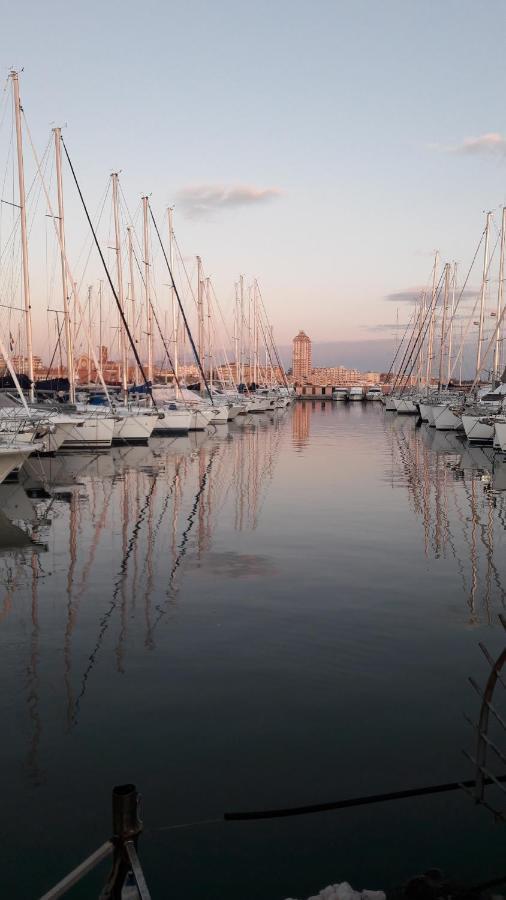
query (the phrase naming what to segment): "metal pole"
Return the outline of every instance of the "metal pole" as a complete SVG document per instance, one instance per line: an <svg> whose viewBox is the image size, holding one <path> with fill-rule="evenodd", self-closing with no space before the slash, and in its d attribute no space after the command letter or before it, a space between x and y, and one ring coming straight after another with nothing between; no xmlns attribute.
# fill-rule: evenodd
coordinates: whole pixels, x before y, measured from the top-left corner
<svg viewBox="0 0 506 900"><path fill-rule="evenodd" d="M450 267L449 263L446 263L444 269L444 292L443 307L441 323L440 352L439 361L438 388L440 391L442 387L444 352L444 343L446 328L446 323L449 295L449 277Z"/></svg>
<svg viewBox="0 0 506 900"><path fill-rule="evenodd" d="M240 383L244 384L244 330L243 326L244 320L244 279L242 274L240 277L240 310L239 333L240 364Z"/></svg>
<svg viewBox="0 0 506 900"><path fill-rule="evenodd" d="M179 321L179 313L176 307L176 301L174 289L172 282L170 286L172 317L173 343L173 353L172 358L175 381L176 398L178 395L179 389L178 385L179 375L178 343ZM170 270L174 271L173 258L174 232L173 225L173 208L169 207L168 212L169 244L169 256Z"/></svg>
<svg viewBox="0 0 506 900"><path fill-rule="evenodd" d="M431 315L429 329L426 376L426 380L427 390L430 386L430 384L432 361L432 352L434 328L434 320L436 300L436 295L437 273L439 258L439 252L436 250L433 271L431 307Z"/></svg>
<svg viewBox="0 0 506 900"><path fill-rule="evenodd" d="M207 305L208 333L207 337L208 349L208 360L209 382L210 387L212 391L213 375L213 361L212 356L213 352L211 326L212 326L211 309L211 299L210 278L206 276L206 295Z"/></svg>
<svg viewBox="0 0 506 900"><path fill-rule="evenodd" d="M506 207L503 207L502 214L502 218L500 244L500 250L499 273L497 302L496 313L496 324L499 326L502 309L502 305L504 285L504 262L506 235ZM499 381L500 375L500 360L501 328L497 327L495 346L493 370L493 375L494 383Z"/></svg>
<svg viewBox="0 0 506 900"><path fill-rule="evenodd" d="M198 328L198 353L202 366L205 368L204 326L203 297L202 261L200 256L197 256L197 306ZM201 394L203 391L203 386L201 386Z"/></svg>
<svg viewBox="0 0 506 900"><path fill-rule="evenodd" d="M58 225L60 238L60 251L64 320L67 366L67 375L69 382L69 398L71 403L75 404L75 371L72 332L70 317L67 275L65 260L65 240L64 217L63 189L61 159L61 128L57 127L53 130L55 141L55 156L59 221Z"/></svg>
<svg viewBox="0 0 506 900"><path fill-rule="evenodd" d="M489 258L489 238L491 214L489 211L486 216L484 254L482 283L480 301L480 311L476 368L476 379L478 379L481 368L481 355L483 336L484 318L484 314L488 276Z"/></svg>
<svg viewBox="0 0 506 900"><path fill-rule="evenodd" d="M128 246L129 264L130 286L131 315L132 327L132 336L137 349L139 346L137 331L137 321L135 295L135 286L133 262L133 249L132 230L131 226L127 226ZM135 360L134 379L135 384L138 384L139 372L137 363Z"/></svg>
<svg viewBox="0 0 506 900"><path fill-rule="evenodd" d="M149 203L149 198L146 196L142 198L143 206L144 242L144 264L145 268L144 287L146 309L148 350L147 357L147 374L148 380L152 385L153 379L153 342L152 313L149 293L149 221L148 217Z"/></svg>
<svg viewBox="0 0 506 900"><path fill-rule="evenodd" d="M452 276L452 290L451 313L449 329L448 352L448 361L446 382L448 386L450 381L451 371L452 340L453 336L453 322L455 311L455 300L457 281L457 262L454 262Z"/></svg>
<svg viewBox="0 0 506 900"><path fill-rule="evenodd" d="M12 70L10 74L12 84L16 131L19 198L22 247L22 265L26 336L26 343L28 362L28 376L31 382L30 393L30 401L34 402L34 381L31 304L29 272L26 212L26 203L24 173L22 134L21 121L21 105L20 101L18 73Z"/></svg>
<svg viewBox="0 0 506 900"><path fill-rule="evenodd" d="M113 211L114 218L115 234L116 265L117 269L118 297L120 308L125 317L125 312L122 255L121 252L121 237L119 215L118 186L118 173L111 173L112 185ZM120 315L118 321L118 325L120 332L121 361L123 398L125 403L127 399L128 379L128 359L126 335Z"/></svg>

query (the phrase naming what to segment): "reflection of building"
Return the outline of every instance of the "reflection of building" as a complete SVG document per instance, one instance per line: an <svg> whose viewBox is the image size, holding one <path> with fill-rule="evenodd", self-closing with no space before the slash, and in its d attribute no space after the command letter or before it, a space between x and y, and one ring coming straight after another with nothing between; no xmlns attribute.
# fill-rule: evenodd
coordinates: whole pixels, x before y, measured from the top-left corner
<svg viewBox="0 0 506 900"><path fill-rule="evenodd" d="M308 378L311 372L311 361L312 351L310 338L301 330L293 340L292 366L293 376L295 381L302 381Z"/></svg>
<svg viewBox="0 0 506 900"><path fill-rule="evenodd" d="M294 444L300 448L304 446L308 443L310 432L310 416L311 414L310 405L300 403L295 405L292 417L292 439Z"/></svg>

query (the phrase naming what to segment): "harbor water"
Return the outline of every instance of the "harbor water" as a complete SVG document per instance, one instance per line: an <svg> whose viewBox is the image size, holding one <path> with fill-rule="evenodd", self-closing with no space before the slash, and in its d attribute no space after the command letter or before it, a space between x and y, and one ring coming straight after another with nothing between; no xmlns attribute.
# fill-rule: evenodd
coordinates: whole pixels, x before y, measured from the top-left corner
<svg viewBox="0 0 506 900"><path fill-rule="evenodd" d="M470 448L456 433L445 434L384 412L380 403L306 403L212 431L94 455L72 454L30 461L17 483L0 485L0 627L2 819L2 896L15 900L39 897L110 835L110 790L115 783L134 782L142 794L145 829L138 848L152 896L221 900L278 900L307 897L328 884L346 880L358 888L387 889L433 866L471 885L504 874L505 829L463 792L292 818L238 823L221 821L224 812L304 805L475 777L462 749L474 754L474 735L462 712L476 719L480 702L467 677L483 684L489 671L479 641L497 657L506 640L498 615L506 605L506 462L490 448ZM107 862L68 896L96 897L107 870Z"/></svg>

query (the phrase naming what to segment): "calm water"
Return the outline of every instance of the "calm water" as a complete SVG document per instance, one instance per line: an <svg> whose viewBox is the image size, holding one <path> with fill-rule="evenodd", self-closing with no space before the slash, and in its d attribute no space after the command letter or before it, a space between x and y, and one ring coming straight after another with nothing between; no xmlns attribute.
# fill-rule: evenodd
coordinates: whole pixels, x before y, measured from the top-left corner
<svg viewBox="0 0 506 900"><path fill-rule="evenodd" d="M477 643L483 640L494 654L502 649L505 636L496 616L506 605L506 466L489 450L469 449L454 435L446 436L384 413L380 405L306 404L243 428L225 429L214 435L152 441L150 447L114 450L106 456L71 455L33 464L22 485L0 486L1 595L0 620L2 823L2 895L16 900L38 896L109 835L109 794L113 784L133 780L143 794L146 830L139 849L153 897L271 900L309 895L330 882L347 879L357 887L384 888L434 864L453 876L479 881L504 873L504 832L463 793L270 822L204 824L169 831L165 826L218 818L224 811L305 804L474 776L461 748L472 750L473 737L461 713L477 714L477 699L466 679L472 674L482 684L488 670ZM71 896L89 898L104 876L103 870Z"/></svg>

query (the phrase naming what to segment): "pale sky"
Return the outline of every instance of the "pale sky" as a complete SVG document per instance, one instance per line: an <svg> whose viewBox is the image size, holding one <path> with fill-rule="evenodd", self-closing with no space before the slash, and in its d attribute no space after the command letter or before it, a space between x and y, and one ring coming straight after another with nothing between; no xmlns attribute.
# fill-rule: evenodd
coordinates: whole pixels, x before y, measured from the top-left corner
<svg viewBox="0 0 506 900"><path fill-rule="evenodd" d="M286 345L301 327L316 341L366 341L386 337L381 327L394 321L396 304L384 298L426 282L434 248L466 269L480 235L485 209L497 210L506 199L505 53L506 5L502 0L308 0L181 2L29 2L3 5L0 47L2 81L12 66L21 68L22 101L37 144L43 150L52 124L66 125L65 137L91 208L96 209L111 170L121 170L122 187L133 209L142 193L151 193L153 207L162 215L168 204L174 204L176 233L188 257L199 252L225 304L231 298L238 273L259 278L279 342ZM81 210L69 195L67 222L70 246L78 247L84 232Z"/></svg>

